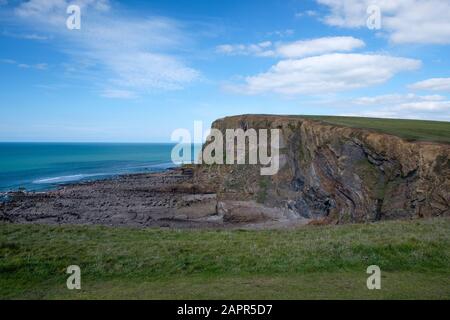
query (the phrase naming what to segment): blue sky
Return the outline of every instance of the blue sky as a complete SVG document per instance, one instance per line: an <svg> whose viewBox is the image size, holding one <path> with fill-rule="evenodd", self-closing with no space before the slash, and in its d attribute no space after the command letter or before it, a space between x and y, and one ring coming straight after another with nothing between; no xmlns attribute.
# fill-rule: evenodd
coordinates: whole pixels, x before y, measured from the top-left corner
<svg viewBox="0 0 450 320"><path fill-rule="evenodd" d="M229 115L251 113L348 115L441 120L450 122L450 0L406 0L398 1L376 0L265 0L215 1L185 0L131 1L85 0L32 0L26 1L0 0L0 141L95 141L118 142L168 142L173 130L180 128L192 129L194 120L203 121L206 128L215 119ZM71 3L81 7L81 30L69 30L66 26L67 8ZM366 22L374 11L366 12L372 3L380 11L381 29L369 29Z"/></svg>

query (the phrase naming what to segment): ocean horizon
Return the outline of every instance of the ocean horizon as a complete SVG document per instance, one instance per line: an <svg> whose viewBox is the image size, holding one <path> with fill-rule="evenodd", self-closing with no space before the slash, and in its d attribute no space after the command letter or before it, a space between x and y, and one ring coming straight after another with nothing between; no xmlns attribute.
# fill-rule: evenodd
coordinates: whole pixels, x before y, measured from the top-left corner
<svg viewBox="0 0 450 320"><path fill-rule="evenodd" d="M2 193L21 190L32 191L47 191L57 188L61 185L80 182L105 179L125 174L159 172L178 166L171 161L171 152L176 143L125 143L103 142L0 142L0 189Z"/></svg>

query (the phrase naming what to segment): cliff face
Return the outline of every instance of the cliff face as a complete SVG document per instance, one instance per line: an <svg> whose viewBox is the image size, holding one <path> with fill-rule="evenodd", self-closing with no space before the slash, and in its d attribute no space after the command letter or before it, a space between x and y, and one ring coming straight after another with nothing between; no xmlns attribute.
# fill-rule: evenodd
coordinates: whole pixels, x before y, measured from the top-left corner
<svg viewBox="0 0 450 320"><path fill-rule="evenodd" d="M331 223L338 223L372 221L387 219L446 215L450 215L450 145L420 142L408 142L398 137L366 130L337 126L303 118L286 116L265 116L250 115L225 118L215 121L211 127L224 131L228 129L281 129L280 151L282 162L279 172L273 176L261 176L259 165L203 165L196 168L194 176L196 184L217 193L219 214L224 215L224 220L276 219L281 217L288 219L298 218L319 219Z"/></svg>

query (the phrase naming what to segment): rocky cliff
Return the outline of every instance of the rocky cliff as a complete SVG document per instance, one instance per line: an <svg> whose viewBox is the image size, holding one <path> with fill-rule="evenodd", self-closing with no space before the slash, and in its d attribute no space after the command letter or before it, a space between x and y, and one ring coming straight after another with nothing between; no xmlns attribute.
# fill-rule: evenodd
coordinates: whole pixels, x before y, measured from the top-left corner
<svg viewBox="0 0 450 320"><path fill-rule="evenodd" d="M296 219L308 219L333 223L361 222L388 219L450 215L450 145L422 142L408 142L398 137L367 130L338 126L310 119L293 116L244 115L221 119L214 122L212 127L225 132L226 129L281 129L280 148L282 161L280 171L274 176L261 176L259 165L200 165L194 171L194 181L198 187L218 194L218 213L223 216L224 221L237 222L248 222L265 220Z"/></svg>

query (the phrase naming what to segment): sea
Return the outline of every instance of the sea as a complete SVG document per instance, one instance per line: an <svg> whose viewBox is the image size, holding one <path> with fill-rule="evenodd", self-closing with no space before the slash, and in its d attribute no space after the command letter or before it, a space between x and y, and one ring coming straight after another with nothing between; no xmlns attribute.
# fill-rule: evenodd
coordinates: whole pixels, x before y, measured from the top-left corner
<svg viewBox="0 0 450 320"><path fill-rule="evenodd" d="M45 191L57 188L64 184L74 183L91 180L106 179L125 174L156 172L163 171L176 166L171 160L171 154L174 144L155 143L151 144L137 143L0 143L0 196L4 197L6 192L22 190L31 191Z"/></svg>

